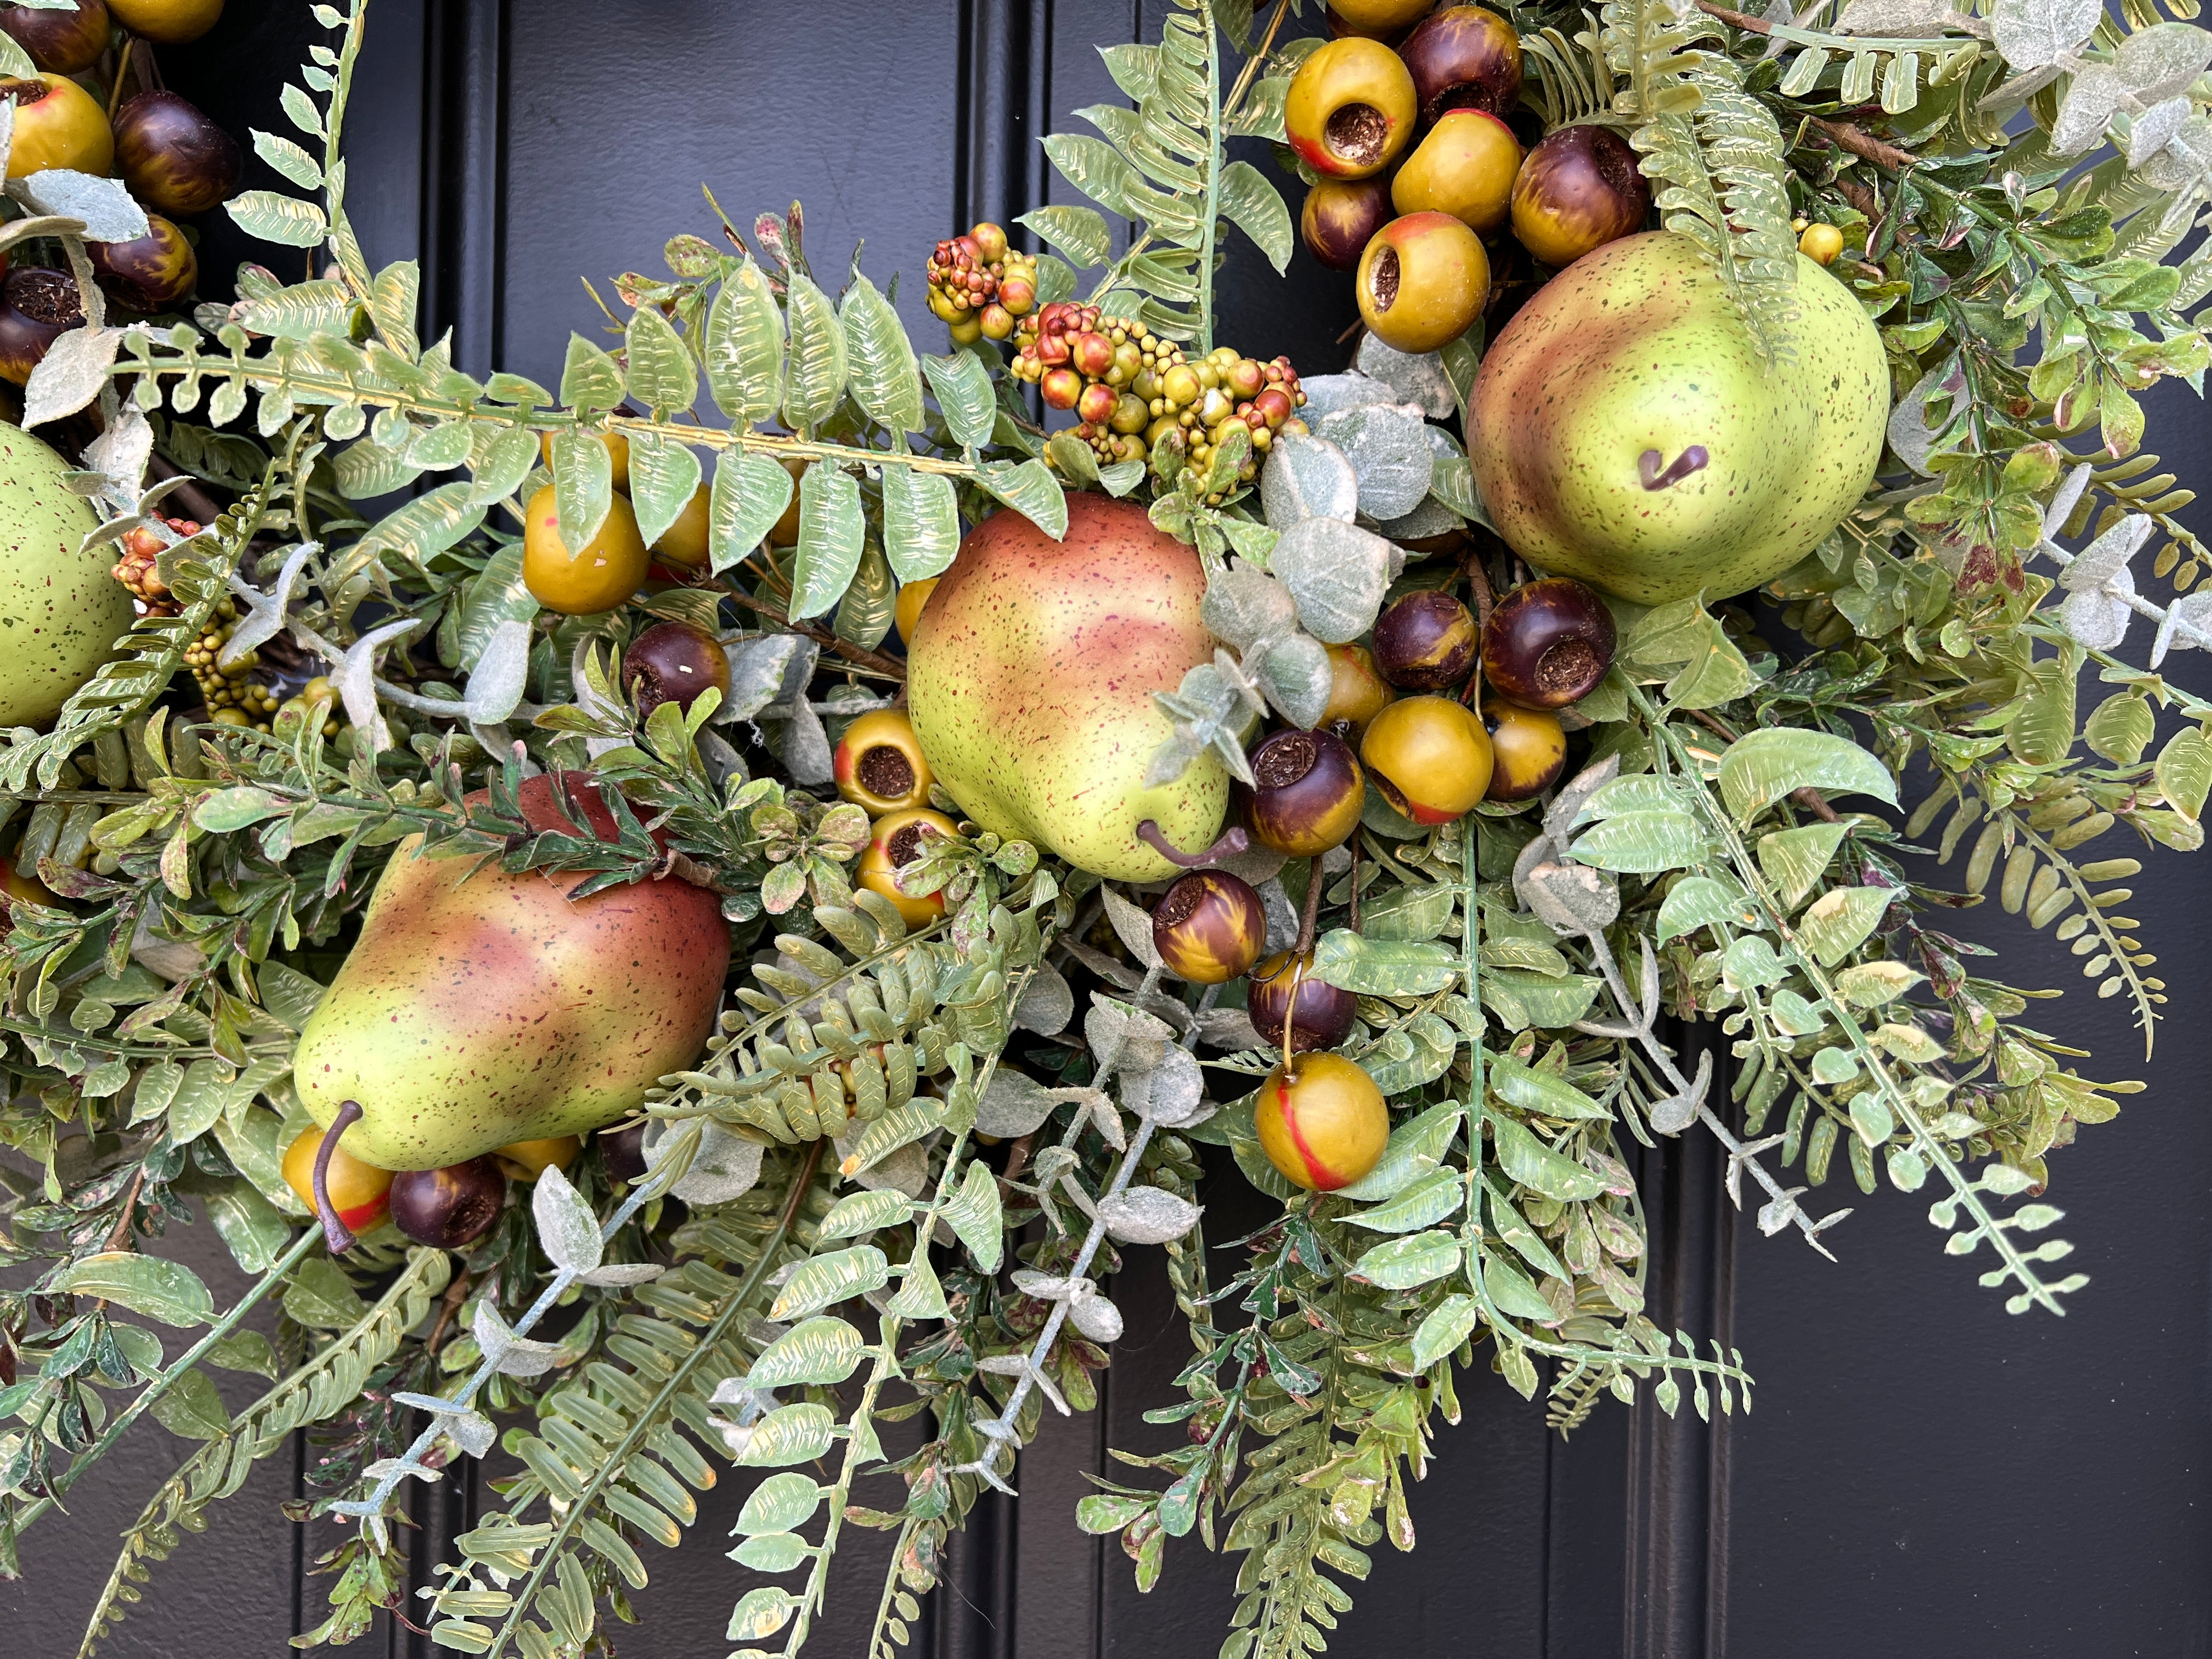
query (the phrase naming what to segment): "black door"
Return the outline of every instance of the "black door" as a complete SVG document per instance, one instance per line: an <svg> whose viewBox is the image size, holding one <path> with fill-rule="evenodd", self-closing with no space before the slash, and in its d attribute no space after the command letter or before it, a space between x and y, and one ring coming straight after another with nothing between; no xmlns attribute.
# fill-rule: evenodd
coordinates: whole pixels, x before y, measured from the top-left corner
<svg viewBox="0 0 2212 1659"><path fill-rule="evenodd" d="M1462 1379L1466 1414L1412 1501L1419 1550L1381 1558L1332 1646L1345 1657L1467 1655L1498 1659L1861 1659L1870 1654L2051 1659L2212 1654L2212 1114L2205 1109L2212 941L2212 866L2154 854L2162 969L2174 997L2142 1097L2058 1164L2056 1193L2092 1283L2065 1317L2007 1316L1969 1259L1946 1258L1920 1199L1830 1182L1824 1208L1857 1205L1826 1261L1791 1238L1767 1239L1728 1202L1711 1142L1673 1142L1642 1170L1659 1260L1655 1317L1740 1348L1757 1382L1755 1412L1702 1422L1609 1403L1569 1439L1492 1376ZM1095 48L1158 33L1159 0L377 0L354 112L352 209L372 261L422 259L428 336L451 328L459 365L556 379L568 334L602 321L580 281L656 268L667 236L713 229L703 184L738 222L800 199L817 268L842 270L857 238L878 284L902 270L902 305L919 340L939 337L920 306L919 266L935 240L981 216L1005 221L1052 196L1037 138L1115 94ZM1054 1423L1019 1468L1020 1497L981 1505L915 1646L940 1655L1199 1659L1217 1650L1232 1605L1233 1565L1185 1540L1147 1596L1117 1547L1076 1531L1073 1508L1114 1447L1149 1449L1174 1431L1146 1425L1188 1354L1157 1252L1139 1252L1114 1292L1129 1316L1095 1415ZM264 1467L146 1586L146 1604L102 1650L114 1655L272 1654L319 1620L327 1583L301 1571L335 1535L290 1527L277 1510L313 1449ZM0 1589L0 1652L65 1655L112 1565L113 1537L181 1453L149 1428L25 1541L26 1583ZM276 95L309 37L305 8L236 1L215 34L162 60L169 79L236 130L280 127ZM1298 256L1285 283L1242 250L1224 276L1224 337L1320 373L1343 366L1349 286ZM625 1656L714 1653L746 1577L714 1545L744 1493L728 1481L678 1556L659 1556ZM864 1535L812 1651L858 1659L880 1580ZM2066 984L2068 959L2005 915L1984 909L1966 920L2024 982ZM2212 478L2212 436L2174 387L2152 420L2185 482ZM459 1478L423 1501L418 1569L474 1514L473 1484ZM2085 987L2047 1011L2046 1029L2129 1066ZM1225 1165L1212 1182L1210 1237L1231 1239L1264 1203ZM219 1294L236 1276L209 1237L183 1247ZM390 1620L354 1651L433 1652ZM247 246L217 231L203 265L226 270ZM2212 690L2199 658L2181 657L2177 678Z"/></svg>

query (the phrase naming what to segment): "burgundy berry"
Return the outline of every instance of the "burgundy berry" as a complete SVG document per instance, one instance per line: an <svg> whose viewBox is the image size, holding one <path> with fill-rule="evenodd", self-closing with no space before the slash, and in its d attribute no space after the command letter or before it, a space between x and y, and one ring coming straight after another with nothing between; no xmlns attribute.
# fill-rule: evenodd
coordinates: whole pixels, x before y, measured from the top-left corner
<svg viewBox="0 0 2212 1659"><path fill-rule="evenodd" d="M1154 943L1166 967L1184 979L1200 984L1224 983L1244 973L1258 958L1265 945L1267 917L1264 905L1256 890L1239 878L1224 871L1209 869L1187 873L1170 886L1152 915Z"/></svg>
<svg viewBox="0 0 2212 1659"><path fill-rule="evenodd" d="M1314 953L1310 951L1299 957L1288 951L1274 953L1251 970L1248 983L1248 1014L1255 1029L1270 1047L1283 1043L1286 1018L1289 1023L1290 1047L1293 1053L1333 1048L1349 1035L1357 1012L1354 994L1312 976Z"/></svg>
<svg viewBox="0 0 2212 1659"><path fill-rule="evenodd" d="M420 1244L457 1250L483 1237L495 1223L506 1195L507 1180L493 1158L486 1156L438 1169L398 1172L394 1176L390 1194L391 1218L404 1235Z"/></svg>
<svg viewBox="0 0 2212 1659"><path fill-rule="evenodd" d="M1616 629L1611 612L1594 589L1570 578L1547 578L1527 583L1505 596L1492 611L1482 635L1482 665L1490 685L1508 701L1534 710L1558 709L1590 694L1605 677L1615 655Z"/></svg>
<svg viewBox="0 0 2212 1659"><path fill-rule="evenodd" d="M1290 858L1313 858L1342 843L1358 828L1364 798L1364 772L1349 746L1330 732L1289 729L1273 733L1252 751L1249 759L1255 782L1248 809L1252 830L1261 844Z"/></svg>
<svg viewBox="0 0 2212 1659"><path fill-rule="evenodd" d="M1433 690L1454 688L1464 683L1474 664L1478 642L1474 619L1463 605L1445 592L1419 589L1400 597L1382 611L1373 629L1373 653L1378 672L1394 685L1410 690Z"/></svg>

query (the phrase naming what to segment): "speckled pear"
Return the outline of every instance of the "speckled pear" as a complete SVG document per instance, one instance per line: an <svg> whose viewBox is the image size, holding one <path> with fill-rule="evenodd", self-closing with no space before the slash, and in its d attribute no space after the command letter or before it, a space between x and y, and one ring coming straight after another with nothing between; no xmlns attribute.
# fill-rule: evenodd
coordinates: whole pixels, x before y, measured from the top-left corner
<svg viewBox="0 0 2212 1659"><path fill-rule="evenodd" d="M1699 593L1717 600L1768 582L1810 551L1861 498L1879 463L1890 405L1890 380L1880 336L1853 294L1813 261L1798 256L1797 319L1783 331L1783 349L1771 367L1762 361L1712 266L1684 236L1657 231L1615 240L1580 258L1543 287L1498 336L1483 361L1474 392L1471 459L1483 502L1508 544L1531 563L1649 605Z"/></svg>
<svg viewBox="0 0 2212 1659"><path fill-rule="evenodd" d="M716 896L672 875L570 899L585 875L471 870L474 858L419 856L419 836L400 844L365 909L361 938L304 1030L293 1061L295 1087L317 1122L327 1127L346 1099L360 1101L364 1115L343 1138L343 1148L377 1167L398 1170L442 1168L517 1142L589 1133L630 1113L658 1078L693 1063L712 1030L731 951ZM546 776L526 781L520 803L534 829L567 828ZM567 787L602 840L614 837L616 823L586 775L570 773Z"/></svg>
<svg viewBox="0 0 2212 1659"><path fill-rule="evenodd" d="M1212 642L1200 617L1205 583L1197 554L1154 527L1140 505L1072 492L1066 538L1056 543L1020 514L1001 510L970 532L923 608L910 648L907 690L913 727L938 781L975 823L1001 836L1030 841L1079 866L1117 880L1150 881L1176 873L1170 862L1136 837L1139 823L1152 818L1171 844L1194 852L1218 835L1229 800L1229 775L1209 753L1170 785L1146 788L1142 779L1153 753L1172 733L1152 694L1176 690L1188 669L1212 659Z"/></svg>
<svg viewBox="0 0 2212 1659"><path fill-rule="evenodd" d="M129 592L109 574L114 549L82 550L83 540L99 524L89 503L65 488L66 462L47 445L12 425L0 422L0 726L45 726L107 657L115 641L130 629L134 616Z"/></svg>

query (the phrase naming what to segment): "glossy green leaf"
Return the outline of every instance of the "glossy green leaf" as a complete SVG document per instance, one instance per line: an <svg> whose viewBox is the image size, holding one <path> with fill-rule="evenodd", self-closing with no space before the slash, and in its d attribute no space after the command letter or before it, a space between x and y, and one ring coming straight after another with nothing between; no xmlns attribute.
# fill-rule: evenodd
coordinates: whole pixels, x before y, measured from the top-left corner
<svg viewBox="0 0 2212 1659"><path fill-rule="evenodd" d="M1560 1077L1529 1066L1510 1054L1491 1056L1487 1070L1488 1089L1504 1102L1527 1112L1561 1121L1603 1120L1611 1115L1606 1108Z"/></svg>
<svg viewBox="0 0 2212 1659"><path fill-rule="evenodd" d="M1362 911L1360 933L1370 940L1418 941L1433 940L1449 925L1455 913L1455 894L1450 886L1417 882L1386 890L1366 903Z"/></svg>
<svg viewBox="0 0 2212 1659"><path fill-rule="evenodd" d="M1740 823L1747 824L1761 810L1800 788L1813 787L1840 793L1868 794L1893 807L1898 804L1893 779L1880 760L1854 742L1831 733L1790 727L1765 727L1747 733L1730 744L1723 756L1717 781L1723 800Z"/></svg>
<svg viewBox="0 0 2212 1659"><path fill-rule="evenodd" d="M114 1250L82 1257L60 1269L46 1293L103 1299L171 1327L188 1328L210 1322L214 1316L214 1298L197 1274L181 1263L132 1251Z"/></svg>
<svg viewBox="0 0 2212 1659"><path fill-rule="evenodd" d="M945 357L929 356L923 359L922 367L932 393L945 421L953 442L964 447L980 447L990 442L997 416L995 389L988 371L978 357L965 352Z"/></svg>
<svg viewBox="0 0 2212 1659"><path fill-rule="evenodd" d="M685 344L657 304L647 302L636 306L625 331L626 380L629 397L661 418L690 410L698 395L698 370Z"/></svg>
<svg viewBox="0 0 2212 1659"><path fill-rule="evenodd" d="M560 402L586 411L611 410L620 405L627 386L621 366L608 352L579 334L570 334L559 392Z"/></svg>
<svg viewBox="0 0 2212 1659"><path fill-rule="evenodd" d="M1646 874L1693 866L1707 859L1710 848L1697 820L1688 813L1670 807L1655 811L1630 811L1604 819L1584 833L1572 846L1573 856L1582 863L1614 872Z"/></svg>
<svg viewBox="0 0 2212 1659"><path fill-rule="evenodd" d="M837 637L870 650L878 646L889 633L895 618L897 586L882 550L872 542L865 544L861 561L837 608L834 630Z"/></svg>
<svg viewBox="0 0 2212 1659"><path fill-rule="evenodd" d="M1031 230L1066 257L1073 264L1084 269L1104 264L1110 253L1111 234L1104 217L1091 209L1076 205L1049 205L1019 216L1016 222Z"/></svg>
<svg viewBox="0 0 2212 1659"><path fill-rule="evenodd" d="M841 308L851 389L854 399L867 415L896 434L919 430L923 423L922 392L916 356L896 312L873 284L862 276L847 292Z"/></svg>
<svg viewBox="0 0 2212 1659"><path fill-rule="evenodd" d="M860 1333L846 1321L827 1316L805 1319L769 1344L756 1359L745 1375L749 1387L760 1389L842 1382L860 1364L866 1347Z"/></svg>
<svg viewBox="0 0 2212 1659"><path fill-rule="evenodd" d="M959 1189L939 1213L985 1273L996 1273L1001 1261L1004 1243L1001 1208L997 1177L980 1158L969 1164Z"/></svg>
<svg viewBox="0 0 2212 1659"><path fill-rule="evenodd" d="M782 1322L801 1317L848 1298L883 1287L890 1279L889 1264L881 1249L863 1244L817 1255L803 1263L782 1287L769 1310L770 1318Z"/></svg>
<svg viewBox="0 0 2212 1659"><path fill-rule="evenodd" d="M806 1475L787 1472L767 1477L748 1497L740 1511L736 1530L749 1536L794 1530L811 1519L818 1506L823 1489Z"/></svg>
<svg viewBox="0 0 2212 1659"><path fill-rule="evenodd" d="M710 396L734 427L748 427L775 414L782 398L785 329L782 313L766 277L750 256L738 270L725 279L708 314L702 341L704 367Z"/></svg>
<svg viewBox="0 0 2212 1659"><path fill-rule="evenodd" d="M1393 1197L1440 1164L1457 1135L1463 1119L1462 1109L1456 1102L1443 1102L1401 1121L1393 1129L1381 1161L1360 1180L1338 1190L1338 1196L1359 1202L1378 1202Z"/></svg>
<svg viewBox="0 0 2212 1659"><path fill-rule="evenodd" d="M1674 884L1660 909L1656 942L1661 944L1704 927L1723 926L1733 928L1753 925L1757 913L1747 909L1746 898L1730 885L1711 877L1692 875Z"/></svg>
<svg viewBox="0 0 2212 1659"><path fill-rule="evenodd" d="M2191 823L2197 821L2212 786L2212 741L2201 728L2191 727L2179 733L2162 748L2154 764L2154 780L2167 805Z"/></svg>
<svg viewBox="0 0 2212 1659"><path fill-rule="evenodd" d="M883 467L883 501L884 551L894 574L902 584L938 575L950 566L959 548L960 532L954 489L948 477L889 463Z"/></svg>
<svg viewBox="0 0 2212 1659"><path fill-rule="evenodd" d="M1486 970L1480 975L1481 1002L1510 1030L1553 1029L1571 1024L1585 1017L1603 981L1595 975L1578 975L1554 978L1521 969Z"/></svg>
<svg viewBox="0 0 2212 1659"><path fill-rule="evenodd" d="M1412 1340L1413 1365L1416 1371L1426 1370L1442 1358L1455 1351L1472 1334L1482 1319L1480 1306L1474 1297L1461 1292L1448 1297L1425 1316L1415 1331Z"/></svg>
<svg viewBox="0 0 2212 1659"><path fill-rule="evenodd" d="M702 467L696 452L676 438L639 432L629 440L630 478L629 492L637 521L640 537L650 548L686 509L700 485Z"/></svg>
<svg viewBox="0 0 2212 1659"><path fill-rule="evenodd" d="M550 442L550 458L560 538L572 559L580 554L602 529L612 505L611 459L606 446L596 434L570 431L556 434Z"/></svg>
<svg viewBox="0 0 2212 1659"><path fill-rule="evenodd" d="M1834 967L1868 938L1882 920L1897 892L1888 888L1857 887L1832 890L1808 907L1796 926L1800 940L1825 966Z"/></svg>
<svg viewBox="0 0 2212 1659"><path fill-rule="evenodd" d="M1513 1182L1556 1200L1569 1201L1594 1198L1605 1189L1602 1178L1572 1160L1553 1151L1522 1124L1499 1113L1486 1112L1499 1166Z"/></svg>
<svg viewBox="0 0 2212 1659"><path fill-rule="evenodd" d="M1421 1177L1393 1199L1368 1209L1348 1212L1342 1218L1350 1224L1379 1232L1402 1233L1432 1225L1457 1212L1466 1195L1466 1180L1458 1171L1439 1168Z"/></svg>
<svg viewBox="0 0 2212 1659"><path fill-rule="evenodd" d="M1062 485L1041 460L1030 459L1016 464L1001 461L985 462L980 470L979 481L987 492L1024 516L1054 541L1065 535L1067 525L1067 513Z"/></svg>
<svg viewBox="0 0 2212 1659"><path fill-rule="evenodd" d="M814 1552L803 1538L791 1532L767 1534L750 1538L729 1553L731 1559L751 1571L773 1574L790 1571L812 1558Z"/></svg>
<svg viewBox="0 0 2212 1659"><path fill-rule="evenodd" d="M1322 981L1357 994L1382 996L1419 996L1444 989L1459 981L1462 970L1457 955L1439 946L1422 942L1369 939L1346 929L1333 929L1316 940L1314 975Z"/></svg>
<svg viewBox="0 0 2212 1659"><path fill-rule="evenodd" d="M807 1402L783 1407L765 1414L751 1429L744 1449L732 1461L745 1467L779 1467L812 1462L826 1454L832 1443L836 1419L825 1406Z"/></svg>
<svg viewBox="0 0 2212 1659"><path fill-rule="evenodd" d="M860 1237L879 1229L902 1224L913 1213L914 1203L905 1194L893 1189L859 1191L840 1200L817 1227L817 1237L825 1240Z"/></svg>
<svg viewBox="0 0 2212 1659"><path fill-rule="evenodd" d="M1817 823L1759 836L1753 848L1762 870L1785 908L1793 908L1820 879L1850 826L1839 823Z"/></svg>
<svg viewBox="0 0 2212 1659"><path fill-rule="evenodd" d="M1218 202L1223 214L1256 244L1279 273L1285 271L1295 240L1290 212L1279 193L1261 172L1249 161L1234 161L1220 174Z"/></svg>
<svg viewBox="0 0 2212 1659"><path fill-rule="evenodd" d="M181 1374L148 1408L161 1426L179 1437L196 1440L211 1440L229 1431L233 1423L211 1379L196 1367Z"/></svg>
<svg viewBox="0 0 2212 1659"><path fill-rule="evenodd" d="M795 271L788 276L787 301L790 333L784 408L784 420L794 431L808 434L835 410L846 388L848 361L844 331L829 299L810 278Z"/></svg>
<svg viewBox="0 0 2212 1659"><path fill-rule="evenodd" d="M773 457L759 452L725 451L717 460L709 502L709 549L711 567L717 574L740 562L758 547L790 505L795 485L787 470Z"/></svg>
<svg viewBox="0 0 2212 1659"><path fill-rule="evenodd" d="M1485 1256L1482 1277L1484 1288L1499 1311L1510 1317L1528 1320L1543 1326L1559 1323L1559 1316L1521 1270L1494 1252Z"/></svg>
<svg viewBox="0 0 2212 1659"><path fill-rule="evenodd" d="M865 523L858 482L834 465L821 462L809 467L799 483L799 522L789 616L795 621L823 615L842 599L859 568L865 540Z"/></svg>
<svg viewBox="0 0 2212 1659"><path fill-rule="evenodd" d="M1389 1240L1368 1249L1352 1264L1352 1274L1386 1290L1407 1290L1442 1278L1456 1269L1461 1260L1461 1243L1449 1233L1438 1230Z"/></svg>

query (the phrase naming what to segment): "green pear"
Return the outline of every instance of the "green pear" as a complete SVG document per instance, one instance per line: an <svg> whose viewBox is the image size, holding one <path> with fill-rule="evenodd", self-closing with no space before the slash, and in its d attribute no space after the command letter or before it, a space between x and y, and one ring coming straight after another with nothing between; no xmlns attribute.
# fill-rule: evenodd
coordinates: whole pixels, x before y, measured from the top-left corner
<svg viewBox="0 0 2212 1659"><path fill-rule="evenodd" d="M715 895L675 877L609 889L576 901L568 896L586 875L478 868L476 858L421 856L415 836L397 848L364 912L361 937L303 1030L292 1066L296 1091L318 1122L327 1127L345 1100L359 1101L363 1116L343 1138L343 1148L372 1164L395 1171L445 1167L515 1142L586 1133L631 1112L659 1077L692 1065L714 1028L732 941ZM556 806L550 779L538 775L524 782L520 802L533 829L575 831ZM585 774L569 773L566 784L601 839L613 839L617 825Z"/></svg>
<svg viewBox="0 0 2212 1659"><path fill-rule="evenodd" d="M1072 492L1066 538L1055 542L1023 515L1005 509L972 531L924 605L909 651L907 690L912 725L935 777L970 820L999 836L1031 842L1080 867L1114 879L1148 882L1175 874L1175 866L1136 836L1139 822L1152 819L1172 846L1196 852L1218 834L1229 799L1230 776L1211 753L1199 758L1171 785L1145 787L1146 767L1172 730L1152 694L1175 690L1188 668L1212 660L1213 641L1200 618L1205 578L1195 552L1154 527L1141 505Z"/></svg>
<svg viewBox="0 0 2212 1659"><path fill-rule="evenodd" d="M1820 265L1799 255L1796 321L1784 330L1776 362L1763 362L1711 264L1682 235L1656 232L1618 240L1579 259L1546 284L1494 340L1474 388L1470 454L1482 500L1504 538L1530 563L1648 605L1702 593L1712 600L1741 592L1778 576L1823 539L1863 495L1881 456L1891 386L1881 337L1856 298Z"/></svg>
<svg viewBox="0 0 2212 1659"><path fill-rule="evenodd" d="M67 489L63 477L70 467L52 447L15 427L0 422L0 726L43 726L53 720L67 700L106 660L116 640L131 628L134 614L130 593L110 575L112 549L84 550L83 542L99 522L89 503Z"/></svg>

